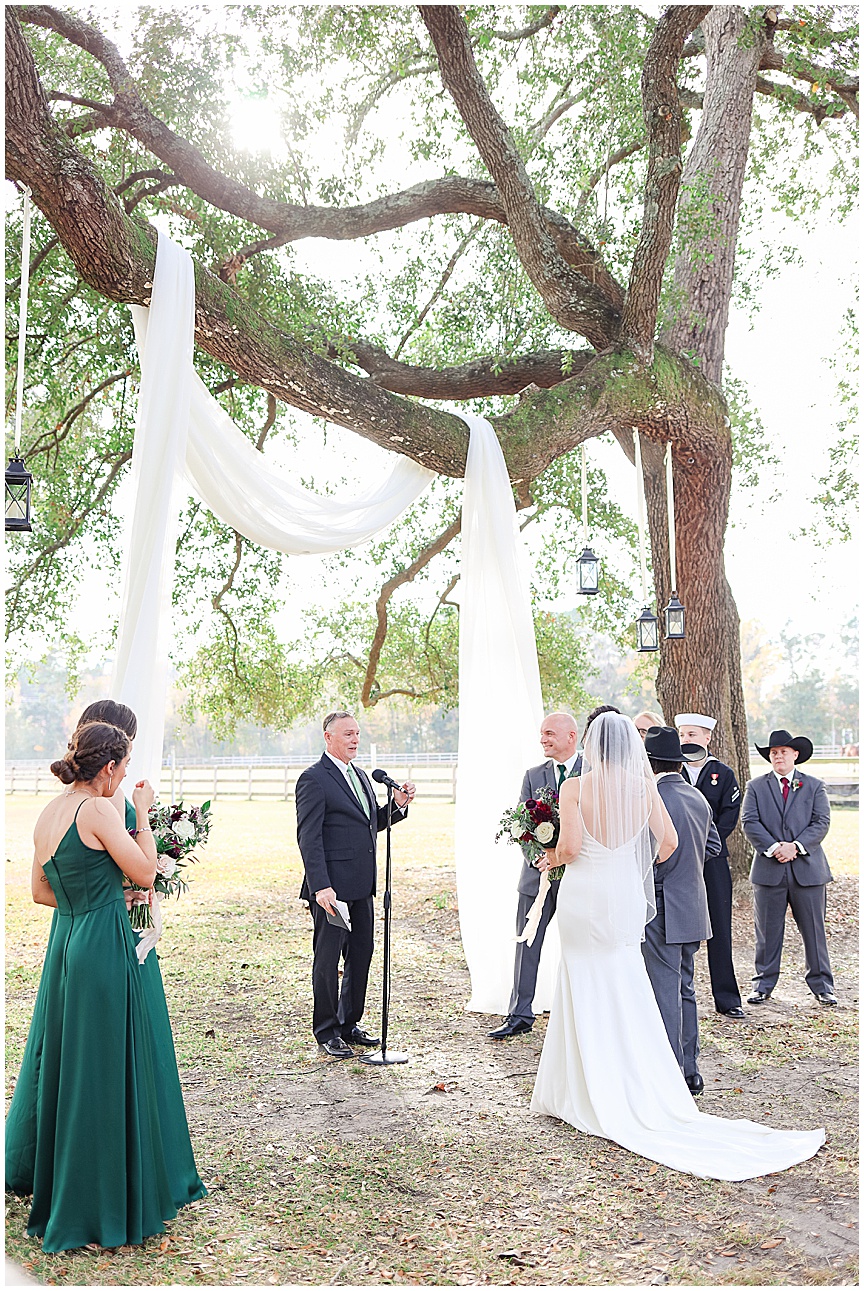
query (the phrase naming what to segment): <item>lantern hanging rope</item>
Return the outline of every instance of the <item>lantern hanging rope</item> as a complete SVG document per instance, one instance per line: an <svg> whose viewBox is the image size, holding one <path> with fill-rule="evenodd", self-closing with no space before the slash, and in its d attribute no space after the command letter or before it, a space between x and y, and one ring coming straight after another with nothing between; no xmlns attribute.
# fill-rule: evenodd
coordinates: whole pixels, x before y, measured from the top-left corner
<svg viewBox="0 0 864 1291"><path fill-rule="evenodd" d="M587 479L586 448L584 442L581 446L581 502L583 537L583 548L588 546L587 491Z"/></svg>
<svg viewBox="0 0 864 1291"><path fill-rule="evenodd" d="M14 453L5 471L5 501L4 532L31 533L31 496L32 478L23 461L20 454L26 345L30 258L31 188L25 186L23 190L21 268L19 306L19 326L16 383L16 400L14 434Z"/></svg>
<svg viewBox="0 0 864 1291"><path fill-rule="evenodd" d="M671 589L669 602L664 611L667 639L678 640L685 638L685 612L677 594L677 571L674 502L672 447L671 440L667 445L665 454L668 532Z"/></svg>
<svg viewBox="0 0 864 1291"><path fill-rule="evenodd" d="M14 437L16 458L20 451L23 397L26 337L29 285L31 208L31 189L25 186L23 192L21 269L19 311L19 326L17 360L15 425Z"/></svg>
<svg viewBox="0 0 864 1291"><path fill-rule="evenodd" d="M634 428L633 433L634 438L635 460L637 479L637 513L638 539L643 602L647 604L648 598L647 571L645 548L645 515L644 482L641 448L641 443L638 429Z"/></svg>
<svg viewBox="0 0 864 1291"><path fill-rule="evenodd" d="M672 458L672 446L670 441L666 448L665 461L666 477L667 511L670 569L670 585L673 590L677 588L676 563L676 554L673 475Z"/></svg>
<svg viewBox="0 0 864 1291"><path fill-rule="evenodd" d="M587 478L587 458L585 445L581 444L581 499L583 542L583 551L577 563L579 581L578 594L590 596L595 595L599 592L599 560L588 544L588 501Z"/></svg>

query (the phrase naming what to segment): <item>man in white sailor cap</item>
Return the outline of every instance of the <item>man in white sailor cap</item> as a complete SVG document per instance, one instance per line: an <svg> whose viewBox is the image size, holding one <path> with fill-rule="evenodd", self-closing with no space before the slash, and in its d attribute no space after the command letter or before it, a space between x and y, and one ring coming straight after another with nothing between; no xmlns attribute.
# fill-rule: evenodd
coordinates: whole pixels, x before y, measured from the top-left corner
<svg viewBox="0 0 864 1291"><path fill-rule="evenodd" d="M713 936L706 942L712 994L717 1012L738 1021L745 1017L732 959L732 880L729 866L727 840L738 821L741 805L740 789L733 770L709 753L709 744L717 719L702 713L678 713L674 718L682 747L687 754L702 752L701 760L684 763L683 773L708 801L721 843L720 855L707 857L703 873Z"/></svg>

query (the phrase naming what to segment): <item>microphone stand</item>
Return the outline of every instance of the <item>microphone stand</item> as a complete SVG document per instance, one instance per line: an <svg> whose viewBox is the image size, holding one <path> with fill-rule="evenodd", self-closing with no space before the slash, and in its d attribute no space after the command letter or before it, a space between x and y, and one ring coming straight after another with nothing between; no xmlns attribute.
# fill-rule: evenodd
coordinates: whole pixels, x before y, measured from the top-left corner
<svg viewBox="0 0 864 1291"><path fill-rule="evenodd" d="M392 785L387 784L386 860L385 865L385 887L383 899L384 919L383 944L383 980L381 1036L381 1050L359 1056L358 1061L367 1065L382 1066L407 1063L408 1055L400 1052L388 1051L387 1046L390 994L391 957L390 948L392 863L391 840L393 797Z"/></svg>

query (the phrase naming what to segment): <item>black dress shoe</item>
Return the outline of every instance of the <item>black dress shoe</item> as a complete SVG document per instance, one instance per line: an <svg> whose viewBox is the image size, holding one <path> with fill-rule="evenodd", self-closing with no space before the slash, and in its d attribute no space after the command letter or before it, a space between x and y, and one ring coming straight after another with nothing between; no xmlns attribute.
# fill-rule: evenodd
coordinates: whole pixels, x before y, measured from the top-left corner
<svg viewBox="0 0 864 1291"><path fill-rule="evenodd" d="M689 1075L685 1075L685 1082L692 1095L696 1096L702 1093L704 1089L704 1080L699 1072Z"/></svg>
<svg viewBox="0 0 864 1291"><path fill-rule="evenodd" d="M501 1040L523 1034L531 1033L532 1028L532 1024L522 1019L517 1019L513 1020L507 1019L503 1025L487 1033L488 1037L494 1040Z"/></svg>
<svg viewBox="0 0 864 1291"><path fill-rule="evenodd" d="M345 1041L349 1044L373 1048L380 1045L380 1038L373 1037L360 1027L355 1026Z"/></svg>
<svg viewBox="0 0 864 1291"><path fill-rule="evenodd" d="M737 1020L742 1020L746 1018L746 1015L743 1009L739 1006L729 1009L717 1009L716 1011L723 1016L725 1016Z"/></svg>
<svg viewBox="0 0 864 1291"><path fill-rule="evenodd" d="M821 1005L830 1006L836 1006L838 1003L837 997L831 992L824 992L822 993L814 993L816 998Z"/></svg>
<svg viewBox="0 0 864 1291"><path fill-rule="evenodd" d="M748 997L747 1002L754 1005L765 1003L770 998L771 992L765 992L757 990L754 990L752 994Z"/></svg>
<svg viewBox="0 0 864 1291"><path fill-rule="evenodd" d="M341 1059L350 1058L354 1056L352 1049L345 1042L338 1034L320 1045L320 1050L331 1057Z"/></svg>

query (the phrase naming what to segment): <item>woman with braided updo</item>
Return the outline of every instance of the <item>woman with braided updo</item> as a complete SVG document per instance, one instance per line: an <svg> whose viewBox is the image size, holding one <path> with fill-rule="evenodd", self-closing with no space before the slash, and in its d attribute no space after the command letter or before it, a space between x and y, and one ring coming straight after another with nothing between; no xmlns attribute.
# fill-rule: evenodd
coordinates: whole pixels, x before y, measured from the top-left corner
<svg viewBox="0 0 864 1291"><path fill-rule="evenodd" d="M164 1222L177 1213L162 1140L189 1130L159 1104L158 1054L123 894L123 875L139 887L151 887L156 873L156 848L147 815L155 794L146 780L134 787L135 831L132 837L111 799L123 781L129 760L130 740L123 730L102 720L79 727L51 771L68 787L43 810L34 828L33 899L55 910L26 1049L6 1125L6 1187L33 1198L27 1233L42 1238L44 1251L57 1251L94 1243L107 1248L140 1243L147 1236L164 1231Z"/></svg>

